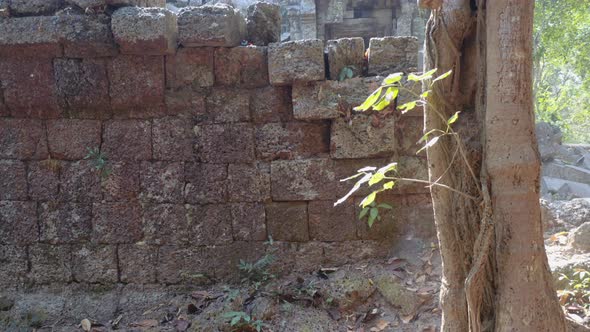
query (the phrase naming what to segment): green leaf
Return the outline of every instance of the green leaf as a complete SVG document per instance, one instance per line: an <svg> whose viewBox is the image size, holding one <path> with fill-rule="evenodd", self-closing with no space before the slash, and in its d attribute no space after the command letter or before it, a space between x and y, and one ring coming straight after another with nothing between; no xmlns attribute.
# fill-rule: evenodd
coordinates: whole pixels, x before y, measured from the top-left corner
<svg viewBox="0 0 590 332"><path fill-rule="evenodd" d="M418 142L419 143L424 142L428 140L428 136L434 132L439 130L437 129L432 129L422 136Z"/></svg>
<svg viewBox="0 0 590 332"><path fill-rule="evenodd" d="M237 316L233 317L233 318L230 323L231 326L234 326L240 322L241 318L241 316Z"/></svg>
<svg viewBox="0 0 590 332"><path fill-rule="evenodd" d="M417 104L417 101L410 101L412 102L408 102L398 107L398 109L403 111L403 113L404 113L411 110L415 108Z"/></svg>
<svg viewBox="0 0 590 332"><path fill-rule="evenodd" d="M456 112L447 120L447 124L450 125L457 121L457 120L459 116L459 113L462 111L458 111Z"/></svg>
<svg viewBox="0 0 590 332"><path fill-rule="evenodd" d="M378 217L379 213L378 209L376 208L371 208L368 220L368 226L371 228L376 218Z"/></svg>
<svg viewBox="0 0 590 332"><path fill-rule="evenodd" d="M395 183L394 181L390 181L384 184L383 185L383 189L385 190L389 190L393 188Z"/></svg>
<svg viewBox="0 0 590 332"><path fill-rule="evenodd" d="M376 170L377 168L373 166L369 166L362 168L357 171L358 172L368 172Z"/></svg>
<svg viewBox="0 0 590 332"><path fill-rule="evenodd" d="M391 74L386 77L383 81L382 84L385 85L390 85L398 82L402 79L403 75L403 73L399 72L397 73Z"/></svg>
<svg viewBox="0 0 590 332"><path fill-rule="evenodd" d="M438 141L441 136L437 136L435 137L424 145L424 146L417 151L416 154L420 153L421 151L430 147L434 145Z"/></svg>
<svg viewBox="0 0 590 332"><path fill-rule="evenodd" d="M342 203L348 199L351 195L359 189L362 184L367 182L371 179L372 175L371 173L367 173L358 181L355 184L347 194L334 203L334 207Z"/></svg>
<svg viewBox="0 0 590 332"><path fill-rule="evenodd" d="M423 92L422 92L420 96L422 98L427 98L432 91L433 90L428 90Z"/></svg>
<svg viewBox="0 0 590 332"><path fill-rule="evenodd" d="M377 192L373 192L367 196L361 201L360 205L363 209L364 208L368 206L372 203L373 203L376 197Z"/></svg>
<svg viewBox="0 0 590 332"><path fill-rule="evenodd" d="M410 81L414 81L416 82L431 78L433 75L437 70L436 68L420 75L411 74L408 76L408 80Z"/></svg>
<svg viewBox="0 0 590 332"><path fill-rule="evenodd" d="M346 78L352 78L354 74L352 68L350 67L345 67L344 69Z"/></svg>
<svg viewBox="0 0 590 332"><path fill-rule="evenodd" d="M391 104L392 101L398 96L399 90L397 87L390 87L388 88L387 88L386 92L379 102L377 103L373 106L373 110L378 111L380 111L384 109Z"/></svg>
<svg viewBox="0 0 590 332"><path fill-rule="evenodd" d="M388 172L396 169L398 164L397 162L393 162L389 164L380 168L377 172L377 173L381 173L384 174Z"/></svg>
<svg viewBox="0 0 590 332"><path fill-rule="evenodd" d="M341 179L340 182L344 182L361 176L365 174L366 173L358 173L356 174L351 176L344 179Z"/></svg>
<svg viewBox="0 0 590 332"><path fill-rule="evenodd" d="M386 203L382 203L377 206L379 208L388 209L392 209L394 208L390 205Z"/></svg>
<svg viewBox="0 0 590 332"><path fill-rule="evenodd" d="M383 180L385 176L383 173L378 172L374 174L373 175L369 181L368 184L370 186L374 185L374 184L378 183Z"/></svg>
<svg viewBox="0 0 590 332"><path fill-rule="evenodd" d="M364 218L367 214L369 212L369 208L363 208L359 214L359 220Z"/></svg>
<svg viewBox="0 0 590 332"><path fill-rule="evenodd" d="M365 111L375 104L381 95L383 89L384 88L380 87L371 94L361 105L354 108L355 111Z"/></svg>
<svg viewBox="0 0 590 332"><path fill-rule="evenodd" d="M446 78L452 74L453 70L452 69L443 74L435 78L432 83L434 83L435 82Z"/></svg>

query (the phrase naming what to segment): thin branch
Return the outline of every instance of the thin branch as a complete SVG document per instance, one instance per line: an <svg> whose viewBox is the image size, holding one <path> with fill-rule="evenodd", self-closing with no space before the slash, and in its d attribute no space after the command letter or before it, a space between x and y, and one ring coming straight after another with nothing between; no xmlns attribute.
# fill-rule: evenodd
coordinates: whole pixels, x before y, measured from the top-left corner
<svg viewBox="0 0 590 332"><path fill-rule="evenodd" d="M437 183L433 183L429 181L416 179L407 178L393 177L385 177L384 179L394 180L401 181L411 182L427 184L428 184L430 188L432 186L436 186L444 188L461 195L467 198L477 202L479 200L478 198L465 193L453 188L443 184Z"/></svg>

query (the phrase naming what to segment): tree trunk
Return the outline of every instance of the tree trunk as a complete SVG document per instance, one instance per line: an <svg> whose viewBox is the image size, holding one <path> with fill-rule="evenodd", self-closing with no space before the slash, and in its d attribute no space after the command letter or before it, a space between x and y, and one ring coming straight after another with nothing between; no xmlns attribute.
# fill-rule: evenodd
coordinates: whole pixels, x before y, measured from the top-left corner
<svg viewBox="0 0 590 332"><path fill-rule="evenodd" d="M432 186L432 196L443 265L443 279L441 289L441 305L443 310L442 331L565 331L565 321L554 290L544 247L539 202L539 181L540 161L535 138L532 91L532 42L533 0L444 0L441 8L434 8L426 30L425 69L439 68L439 74L453 69L452 79L442 80L442 84L436 85L425 110L425 130L446 129L446 120L457 111L462 111L459 122L454 125L459 137L446 137L428 150L430 181L442 183L479 198L471 200L440 187Z"/></svg>

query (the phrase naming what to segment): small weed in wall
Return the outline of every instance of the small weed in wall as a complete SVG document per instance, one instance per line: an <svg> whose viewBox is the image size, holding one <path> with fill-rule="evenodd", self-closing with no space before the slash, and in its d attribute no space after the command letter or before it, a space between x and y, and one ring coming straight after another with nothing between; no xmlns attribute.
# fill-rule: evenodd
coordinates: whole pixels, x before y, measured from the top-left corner
<svg viewBox="0 0 590 332"><path fill-rule="evenodd" d="M94 167L99 173L101 178L105 178L109 176L112 172L110 168L108 167L107 163L107 159L105 155L97 148L91 148L87 147L88 154L83 159L92 161Z"/></svg>

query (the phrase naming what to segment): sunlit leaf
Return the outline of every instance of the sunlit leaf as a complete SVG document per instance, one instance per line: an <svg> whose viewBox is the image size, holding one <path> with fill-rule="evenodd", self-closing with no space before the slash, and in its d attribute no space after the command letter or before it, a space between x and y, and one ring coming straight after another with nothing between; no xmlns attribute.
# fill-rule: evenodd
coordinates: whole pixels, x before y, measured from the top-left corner
<svg viewBox="0 0 590 332"><path fill-rule="evenodd" d="M379 102L377 103L373 106L373 110L378 111L380 111L384 109L391 104L391 103L397 96L399 92L399 89L395 87L391 87L387 88L386 92Z"/></svg>
<svg viewBox="0 0 590 332"><path fill-rule="evenodd" d="M384 79L382 84L385 85L390 85L398 82L402 79L403 75L403 73L399 72L397 73L391 74L389 75Z"/></svg>
<svg viewBox="0 0 590 332"><path fill-rule="evenodd" d="M458 111L456 112L447 120L447 124L450 125L457 121L457 120L459 116L459 113L462 111Z"/></svg>
<svg viewBox="0 0 590 332"><path fill-rule="evenodd" d="M368 167L364 167L358 170L357 172L369 172L373 171L377 169L377 167L371 166L366 166Z"/></svg>
<svg viewBox="0 0 590 332"><path fill-rule="evenodd" d="M437 136L435 137L426 143L423 147L419 149L416 153L417 154L426 149L435 145L437 141L438 141L441 136Z"/></svg>
<svg viewBox="0 0 590 332"><path fill-rule="evenodd" d="M385 176L383 173L377 172L371 178L368 183L370 187L371 186L375 184L378 183L383 180Z"/></svg>
<svg viewBox="0 0 590 332"><path fill-rule="evenodd" d="M340 180L340 182L344 182L361 176L365 174L366 173L358 173L356 174L351 176Z"/></svg>
<svg viewBox="0 0 590 332"><path fill-rule="evenodd" d="M415 108L417 104L417 101L410 101L412 102L408 102L398 107L398 109L403 111L406 112L411 110Z"/></svg>
<svg viewBox="0 0 590 332"><path fill-rule="evenodd" d="M427 91L422 92L420 96L422 98L427 98L432 91L431 90L427 90Z"/></svg>
<svg viewBox="0 0 590 332"><path fill-rule="evenodd" d="M377 192L373 192L367 196L361 201L360 205L363 209L364 208L368 206L372 203L373 203L376 197Z"/></svg>
<svg viewBox="0 0 590 332"><path fill-rule="evenodd" d="M435 78L432 83L434 83L435 82L446 78L452 74L452 69L443 74Z"/></svg>
<svg viewBox="0 0 590 332"><path fill-rule="evenodd" d="M376 90L360 105L354 108L355 111L365 111L367 110L371 107L378 101L383 89L382 87L381 87Z"/></svg>
<svg viewBox="0 0 590 332"><path fill-rule="evenodd" d="M388 181L390 182L386 182L383 186L384 191L385 190L389 190L393 188L395 183L393 182L395 181Z"/></svg>
<svg viewBox="0 0 590 332"><path fill-rule="evenodd" d="M414 81L416 82L431 78L433 75L437 70L436 68L420 75L411 74L408 76L408 80L410 81Z"/></svg>
<svg viewBox="0 0 590 332"><path fill-rule="evenodd" d="M355 184L347 194L334 203L334 207L342 203L348 199L351 195L359 189L362 184L367 182L371 179L372 175L373 174L370 173L366 174L358 181Z"/></svg>

